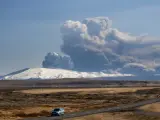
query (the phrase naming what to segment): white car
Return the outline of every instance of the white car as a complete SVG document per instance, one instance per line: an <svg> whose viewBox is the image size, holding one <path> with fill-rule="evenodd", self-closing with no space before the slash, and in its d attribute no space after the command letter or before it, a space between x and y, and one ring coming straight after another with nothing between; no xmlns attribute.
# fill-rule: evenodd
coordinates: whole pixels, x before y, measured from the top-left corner
<svg viewBox="0 0 160 120"><path fill-rule="evenodd" d="M63 108L55 108L53 111L52 109L51 116L63 116L65 111L64 110Z"/></svg>

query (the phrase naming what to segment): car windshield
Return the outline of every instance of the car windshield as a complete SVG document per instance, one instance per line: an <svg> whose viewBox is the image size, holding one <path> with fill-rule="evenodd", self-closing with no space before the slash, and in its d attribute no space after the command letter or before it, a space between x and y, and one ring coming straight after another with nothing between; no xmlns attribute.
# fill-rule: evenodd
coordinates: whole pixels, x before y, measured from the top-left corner
<svg viewBox="0 0 160 120"><path fill-rule="evenodd" d="M57 108L55 109L54 110L54 111L58 111L61 110Z"/></svg>

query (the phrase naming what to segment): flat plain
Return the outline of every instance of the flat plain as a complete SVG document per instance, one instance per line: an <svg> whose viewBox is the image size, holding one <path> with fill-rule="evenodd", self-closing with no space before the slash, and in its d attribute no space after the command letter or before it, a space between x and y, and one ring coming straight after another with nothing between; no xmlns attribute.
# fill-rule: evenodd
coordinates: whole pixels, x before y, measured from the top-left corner
<svg viewBox="0 0 160 120"><path fill-rule="evenodd" d="M136 81L113 81L83 80L65 80L60 80L32 81L2 81L0 85L1 86L0 95L0 120L14 120L22 118L50 116L51 110L57 107L63 107L67 113L85 111L102 108L112 107L120 105L130 104L149 99L158 97L160 93L160 86L159 82L155 81L150 82L142 81L134 82ZM105 113L92 115L76 118L69 119L72 120L120 120L160 120L159 117L139 115L135 115L133 111L128 111L129 112ZM147 110L151 108L145 106L139 109ZM155 103L154 107L160 103Z"/></svg>

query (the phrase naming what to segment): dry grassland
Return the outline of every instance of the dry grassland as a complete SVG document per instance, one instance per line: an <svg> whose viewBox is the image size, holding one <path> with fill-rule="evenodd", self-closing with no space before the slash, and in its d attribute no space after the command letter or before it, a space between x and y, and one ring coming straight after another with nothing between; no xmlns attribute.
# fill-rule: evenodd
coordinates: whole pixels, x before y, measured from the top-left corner
<svg viewBox="0 0 160 120"><path fill-rule="evenodd" d="M159 103L155 103L143 106L144 107L140 107L141 110L153 112L160 112L160 101Z"/></svg>
<svg viewBox="0 0 160 120"><path fill-rule="evenodd" d="M131 88L77 88L71 89L73 88L69 89L70 88L64 89L54 89L56 88L52 89L48 88L36 89L22 90L18 92L20 92L28 94L45 94L64 92L80 92L82 93L95 92L111 93L116 93L131 92L136 92L138 90L144 90L148 89L147 90L155 88L159 88L157 87L135 87Z"/></svg>
<svg viewBox="0 0 160 120"><path fill-rule="evenodd" d="M120 112L118 113L104 113L100 114L90 115L87 116L74 118L70 119L65 119L68 120L160 120L160 117L149 116L139 115L135 114L131 112Z"/></svg>
<svg viewBox="0 0 160 120"><path fill-rule="evenodd" d="M91 110L96 109L107 107L111 107L120 105L124 104L135 103L144 100L157 97L157 96L160 92L160 88L88 88L82 89L76 88L78 89L34 89L30 90L10 91L0 91L0 120L15 120L19 118L37 117L46 116L50 116L50 113L52 109L58 107L62 107L65 109L66 113L74 112ZM134 114L122 113L118 113L114 114L110 113L106 113L102 114L94 115L78 118L74 120L128 120L157 120L156 118L152 119L150 118L144 119L145 117L136 118L136 119ZM75 119L70 119L73 120Z"/></svg>

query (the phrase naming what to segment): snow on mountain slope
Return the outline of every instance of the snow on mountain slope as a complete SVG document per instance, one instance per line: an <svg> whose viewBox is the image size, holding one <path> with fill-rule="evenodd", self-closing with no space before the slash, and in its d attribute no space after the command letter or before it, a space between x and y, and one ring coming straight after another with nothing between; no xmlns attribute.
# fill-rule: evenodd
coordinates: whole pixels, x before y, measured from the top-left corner
<svg viewBox="0 0 160 120"><path fill-rule="evenodd" d="M17 80L22 79L20 80L35 79L51 79L68 78L88 78L105 77L112 77L127 76L131 76L131 74L123 74L117 73L113 74L109 74L101 72L80 72L68 70L60 69L56 69L40 68L31 68L29 69L28 69L22 72L21 73L8 75L3 78L5 80Z"/></svg>

